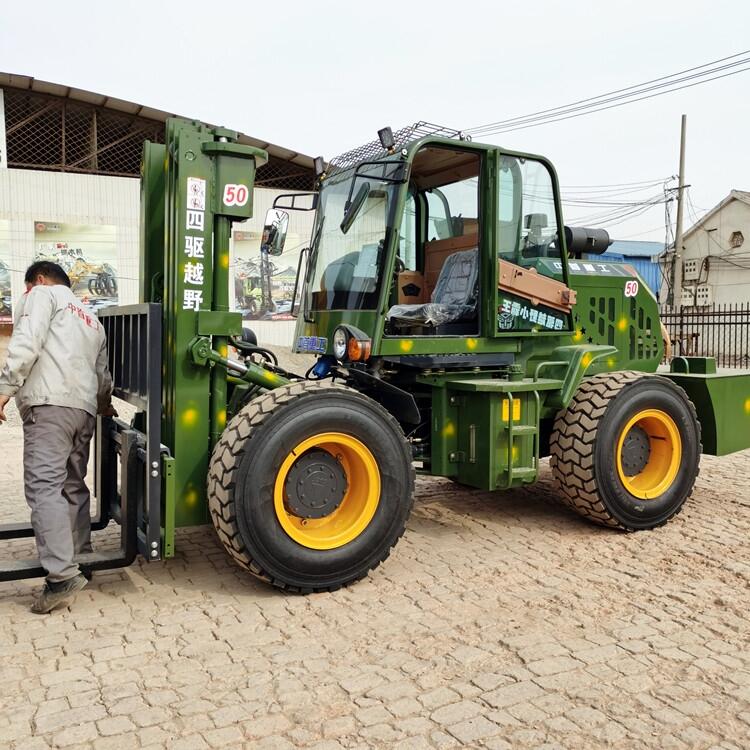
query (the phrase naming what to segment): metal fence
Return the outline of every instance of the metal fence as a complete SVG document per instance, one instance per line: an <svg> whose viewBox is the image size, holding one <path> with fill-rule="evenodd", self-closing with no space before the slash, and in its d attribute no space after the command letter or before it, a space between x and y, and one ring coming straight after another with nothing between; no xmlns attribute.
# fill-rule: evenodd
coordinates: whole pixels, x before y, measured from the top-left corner
<svg viewBox="0 0 750 750"><path fill-rule="evenodd" d="M750 368L750 302L744 303L714 305L697 308L692 307L677 309L663 307L661 311L661 319L669 332L675 356L700 356L715 357L719 367L742 368Z"/></svg>

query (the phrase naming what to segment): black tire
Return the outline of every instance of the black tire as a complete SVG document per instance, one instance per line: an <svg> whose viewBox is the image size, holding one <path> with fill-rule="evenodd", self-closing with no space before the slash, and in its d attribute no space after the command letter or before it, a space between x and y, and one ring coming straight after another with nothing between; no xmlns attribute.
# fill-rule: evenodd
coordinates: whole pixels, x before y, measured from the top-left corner
<svg viewBox="0 0 750 750"><path fill-rule="evenodd" d="M562 500L575 511L599 524L630 530L651 529L662 525L679 512L692 492L698 472L701 452L700 427L695 408L683 390L667 378L628 371L596 375L584 380L568 408L557 413L550 443L551 467L560 490ZM617 468L616 455L618 441L629 420L646 409L655 409L667 414L676 426L680 436L681 453L676 477L662 493L652 499L642 499L630 493L623 483Z"/></svg>
<svg viewBox="0 0 750 750"><path fill-rule="evenodd" d="M297 382L271 391L249 403L231 420L213 451L208 478L208 494L210 514L220 539L234 560L243 568L278 587L301 593L335 589L364 577L384 560L403 533L413 504L414 474L410 448L397 421L375 401L345 386L331 383ZM274 504L274 485L279 469L292 450L304 440L322 432L337 432L352 436L366 446L377 463L381 484L381 493L373 517L356 538L334 549L312 549L296 541L286 533L277 516Z"/></svg>

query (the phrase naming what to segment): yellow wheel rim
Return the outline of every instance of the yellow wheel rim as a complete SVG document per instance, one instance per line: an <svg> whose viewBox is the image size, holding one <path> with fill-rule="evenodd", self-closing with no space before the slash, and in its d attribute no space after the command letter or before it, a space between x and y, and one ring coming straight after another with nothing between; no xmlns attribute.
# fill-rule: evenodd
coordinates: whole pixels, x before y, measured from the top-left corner
<svg viewBox="0 0 750 750"><path fill-rule="evenodd" d="M277 519L288 536L301 545L313 549L324 550L338 548L352 541L362 533L371 521L378 507L381 489L380 474L376 460L368 448L360 440L342 433L331 432L315 435L301 442L289 453L280 466L274 486L274 506ZM285 484L288 473L295 462L301 455L312 448L321 449L329 453L339 461L347 479L347 489L341 502L335 510L325 517L305 519L291 513L287 506Z"/></svg>
<svg viewBox="0 0 750 750"><path fill-rule="evenodd" d="M650 500L659 497L672 485L678 473L682 455L682 447L680 433L674 420L665 412L655 409L649 409L638 412L626 424L620 434L616 448L616 460L618 475L625 489L632 495L640 499ZM648 436L649 454L645 464L635 475L627 476L623 466L623 446L628 435L633 427L640 428Z"/></svg>

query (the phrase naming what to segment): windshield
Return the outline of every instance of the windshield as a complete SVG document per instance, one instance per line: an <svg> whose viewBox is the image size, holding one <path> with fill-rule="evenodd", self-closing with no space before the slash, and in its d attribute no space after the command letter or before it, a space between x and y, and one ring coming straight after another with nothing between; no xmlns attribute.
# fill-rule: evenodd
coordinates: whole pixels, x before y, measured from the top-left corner
<svg viewBox="0 0 750 750"><path fill-rule="evenodd" d="M352 199L365 183L369 185L369 192L345 234L341 228L353 175L352 171L333 176L324 182L320 195L305 305L307 310L355 310L377 309L381 272L389 232L393 222L393 211L398 185L380 180L377 175L383 175L383 166L361 169L351 193Z"/></svg>

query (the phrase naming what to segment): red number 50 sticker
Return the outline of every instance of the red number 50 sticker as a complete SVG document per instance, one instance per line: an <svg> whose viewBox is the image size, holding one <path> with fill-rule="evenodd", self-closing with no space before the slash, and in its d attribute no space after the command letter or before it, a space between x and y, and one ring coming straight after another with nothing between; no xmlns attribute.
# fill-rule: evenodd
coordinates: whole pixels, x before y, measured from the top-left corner
<svg viewBox="0 0 750 750"><path fill-rule="evenodd" d="M226 184L224 189L223 198L223 202L225 206L242 206L247 203L249 196L248 188L244 185L240 184Z"/></svg>
<svg viewBox="0 0 750 750"><path fill-rule="evenodd" d="M624 296L627 297L634 297L638 294L639 286L638 281L634 280L630 280L625 283Z"/></svg>

